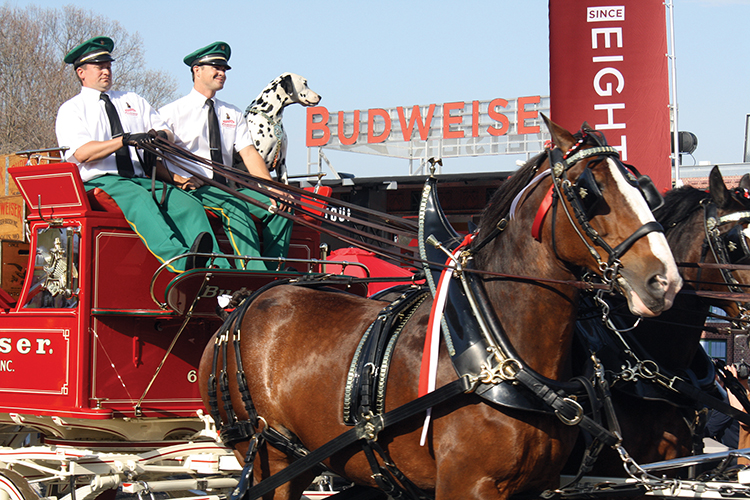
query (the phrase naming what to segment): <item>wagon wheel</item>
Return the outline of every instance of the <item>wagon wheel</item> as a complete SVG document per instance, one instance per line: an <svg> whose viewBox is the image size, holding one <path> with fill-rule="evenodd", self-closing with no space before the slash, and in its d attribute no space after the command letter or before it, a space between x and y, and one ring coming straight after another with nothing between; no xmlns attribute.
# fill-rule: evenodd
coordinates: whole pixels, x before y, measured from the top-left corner
<svg viewBox="0 0 750 500"><path fill-rule="evenodd" d="M39 500L39 496L34 492L25 478L16 472L8 469L0 469L0 500Z"/></svg>

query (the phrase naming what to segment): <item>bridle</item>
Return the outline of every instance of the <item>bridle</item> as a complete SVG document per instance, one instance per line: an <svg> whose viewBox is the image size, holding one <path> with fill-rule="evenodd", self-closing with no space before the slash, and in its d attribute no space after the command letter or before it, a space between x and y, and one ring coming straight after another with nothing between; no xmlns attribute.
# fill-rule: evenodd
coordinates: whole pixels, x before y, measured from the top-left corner
<svg viewBox="0 0 750 500"><path fill-rule="evenodd" d="M596 164L609 158L614 161L629 183L640 190L652 210L664 203L648 176L642 176L632 167L627 168L620 160L618 151L607 144L602 134L592 130L581 131L581 138L564 154L559 148L551 147L545 151L550 163L550 172L542 172L532 183L542 175L551 175L553 183L540 207L536 217L532 233L538 240L538 228L547 211L552 207L553 213L552 245L556 256L557 252L555 241L555 223L558 201L564 195L569 204L561 203L568 220L591 255L595 260L605 282L613 286L622 266L620 259L633 245L637 240L655 231L663 232L662 225L655 221L647 222L619 244L613 248L603 239L590 223L594 210L603 197L591 170ZM504 230L511 216L505 217L498 222L491 232L473 246L470 252L475 254ZM568 178L568 171L581 161L593 157L597 158L588 164L574 184ZM605 262L596 247L600 248L608 255ZM590 137L595 145L585 149ZM543 158L536 165L541 165Z"/></svg>
<svg viewBox="0 0 750 500"><path fill-rule="evenodd" d="M700 262L703 263L708 250L710 250L717 264L747 264L750 260L750 248L748 247L746 231L750 231L741 225L750 222L750 211L739 211L719 216L717 206L711 199L703 203L704 211L704 231L706 236ZM730 267L722 266L719 270L726 285L731 293L744 293ZM742 319L747 319L750 313L743 303L736 302ZM735 222L733 228L723 233L720 230L721 226ZM700 273L697 280L700 281Z"/></svg>
<svg viewBox="0 0 750 500"><path fill-rule="evenodd" d="M647 222L619 244L613 248L608 244L590 224L591 215L602 196L591 171L592 165L610 157L622 171L626 169L619 160L619 154L614 148L604 145L578 151L571 155L571 151L564 157L559 149L552 149L549 154L552 165L553 187L558 198L564 194L579 225L573 224L573 218L566 204L561 205L569 221L590 253L597 263L605 281L613 281L618 275L621 264L619 259L628 251L637 240L654 231L664 232L662 226L656 221ZM578 162L594 156L598 159L587 166L573 185L567 177L567 171ZM595 246L599 247L609 256L605 263ZM556 233L553 229L553 245ZM553 227L554 229L555 217L553 217ZM581 234L581 229L585 235Z"/></svg>

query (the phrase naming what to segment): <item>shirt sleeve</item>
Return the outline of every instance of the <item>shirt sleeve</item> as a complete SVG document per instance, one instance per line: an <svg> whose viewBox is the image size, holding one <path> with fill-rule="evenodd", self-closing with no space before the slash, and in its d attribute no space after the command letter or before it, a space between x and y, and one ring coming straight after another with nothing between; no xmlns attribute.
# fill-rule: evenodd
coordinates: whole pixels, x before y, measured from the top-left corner
<svg viewBox="0 0 750 500"><path fill-rule="evenodd" d="M145 99L142 99L143 108L143 117L147 131L151 129L157 130L172 130L161 116Z"/></svg>
<svg viewBox="0 0 750 500"><path fill-rule="evenodd" d="M175 122L172 111L176 107L172 104L168 104L159 109L158 113L161 118L170 129L174 132L175 130L174 126Z"/></svg>
<svg viewBox="0 0 750 500"><path fill-rule="evenodd" d="M56 134L59 147L66 147L70 148L63 154L65 160L77 164L81 163L73 156L78 148L91 141L94 140L85 122L83 114L75 109L75 105L71 102L66 102L59 108L56 120Z"/></svg>
<svg viewBox="0 0 750 500"><path fill-rule="evenodd" d="M235 151L239 152L246 147L254 144L254 142L247 122L244 117L242 112L238 111L237 113L236 124L235 146Z"/></svg>

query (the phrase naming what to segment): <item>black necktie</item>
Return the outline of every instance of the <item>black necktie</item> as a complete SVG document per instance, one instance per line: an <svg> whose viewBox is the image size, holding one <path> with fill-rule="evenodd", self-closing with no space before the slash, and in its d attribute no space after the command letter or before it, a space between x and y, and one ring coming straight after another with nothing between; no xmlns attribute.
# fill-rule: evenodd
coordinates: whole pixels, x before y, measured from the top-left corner
<svg viewBox="0 0 750 500"><path fill-rule="evenodd" d="M208 107L208 121L209 143L211 158L212 162L223 165L223 160L221 146L221 137L220 135L218 119L214 109L214 103L211 99L207 99L206 103ZM223 184L227 184L226 178L214 172L213 176L214 180Z"/></svg>
<svg viewBox="0 0 750 500"><path fill-rule="evenodd" d="M107 94L101 93L99 98L105 102L105 109L110 123L112 138L122 136L123 132L122 126L116 109ZM134 177L134 171L132 161L127 146L123 146L115 152L115 157L119 176L126 177Z"/></svg>

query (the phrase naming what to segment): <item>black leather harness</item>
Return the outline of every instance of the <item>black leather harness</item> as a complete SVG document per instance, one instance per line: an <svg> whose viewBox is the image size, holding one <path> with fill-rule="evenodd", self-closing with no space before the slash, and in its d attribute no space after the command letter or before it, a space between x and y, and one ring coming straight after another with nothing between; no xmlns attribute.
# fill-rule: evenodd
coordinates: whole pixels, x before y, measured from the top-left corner
<svg viewBox="0 0 750 500"><path fill-rule="evenodd" d="M400 333L415 311L429 296L429 290L423 286L406 286L400 296L385 307L364 334L353 357L347 379L344 401L343 420L348 425L355 425L363 416L371 413L380 414L384 413L385 391L391 358Z"/></svg>
<svg viewBox="0 0 750 500"><path fill-rule="evenodd" d="M443 322L443 330L450 355L459 379L389 412L383 412L384 391L390 354L408 317L427 297L426 291L416 289L385 308L367 331L359 345L349 372L344 420L354 428L311 452L297 446L284 436L265 427L261 432L253 432L259 421L249 394L242 396L251 421L239 423L231 410L226 373L222 370L217 374L229 423L223 424L213 403L216 399L216 382L213 373L209 381L209 398L212 402L211 412L227 444L250 440L251 444L240 484L232 496L232 500L240 498L256 499L313 467L319 466L321 461L354 442L361 441L377 482L391 497L420 499L426 497L403 476L376 441L381 430L462 393L474 391L484 399L508 407L555 414L567 425L580 425L604 445L616 445L620 437L585 414L580 404L571 396L575 394L592 399L598 391L585 377L566 383L549 379L535 372L518 357L505 333L487 296L481 279L473 273L460 273L461 286L450 286ZM430 177L426 182L420 207L419 255L427 262L444 262L445 258L442 248L455 249L460 239L448 222L438 202L435 191L436 178ZM252 464L256 451L264 439L298 459L282 471L252 487ZM242 371L239 350L239 325L252 297L229 318L217 339L214 354L214 373L217 367L218 351L221 347L225 360L230 337L235 349L238 372ZM636 239L662 227L651 223L614 249L600 244L610 254L610 263L624 253ZM440 269L427 269L427 280L433 292ZM584 211L579 202L575 218L586 222ZM244 374L237 373L238 383L244 383ZM432 246L426 243L428 237L440 244ZM380 455L384 465L379 464L374 454ZM469 259L465 269L471 269L473 260ZM493 361L502 358L501 364Z"/></svg>

